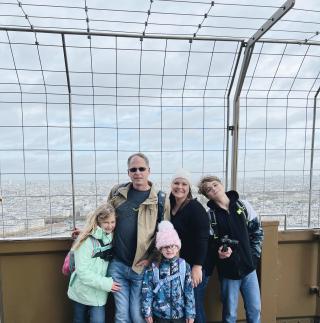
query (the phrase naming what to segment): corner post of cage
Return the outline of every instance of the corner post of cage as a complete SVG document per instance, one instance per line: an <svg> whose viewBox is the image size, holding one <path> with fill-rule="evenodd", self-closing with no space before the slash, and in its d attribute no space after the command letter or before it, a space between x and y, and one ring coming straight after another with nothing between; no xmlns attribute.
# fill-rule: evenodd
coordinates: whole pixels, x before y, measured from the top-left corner
<svg viewBox="0 0 320 323"><path fill-rule="evenodd" d="M282 6L278 8L276 12L261 26L251 38L247 41L241 68L239 76L236 90L233 103L233 121L232 132L233 136L232 145L232 155L231 178L231 189L237 190L237 181L238 159L238 148L239 126L240 104L240 96L242 89L245 77L249 66L255 43L294 6L296 0L287 0Z"/></svg>
<svg viewBox="0 0 320 323"><path fill-rule="evenodd" d="M227 98L227 106L226 127L226 152L225 159L226 157L225 166L225 182L224 180L225 185L225 189L228 190L229 182L229 132L231 128L230 127L230 99L231 93L235 79L237 73L240 60L242 53L242 51L245 46L245 42L241 41L240 49L238 53L236 63L234 68L233 73L228 91Z"/></svg>
<svg viewBox="0 0 320 323"><path fill-rule="evenodd" d="M247 43L246 47L239 76L236 90L233 103L233 125L231 126L232 132L232 153L231 176L231 189L236 190L237 186L237 181L238 159L238 148L239 126L240 104L240 96L242 89L244 81L250 62L254 46L253 43L249 48Z"/></svg>
<svg viewBox="0 0 320 323"><path fill-rule="evenodd" d="M311 207L312 199L313 179L313 175L314 155L315 137L316 121L317 101L320 90L320 87L319 87L314 97L313 108L312 132L311 143L310 167L309 182L309 197L308 195L309 200L308 211L308 226L310 229L311 223Z"/></svg>
<svg viewBox="0 0 320 323"><path fill-rule="evenodd" d="M74 163L73 142L73 134L72 119L73 121L72 114L72 102L71 89L69 72L67 55L65 39L65 35L62 33L61 35L62 39L63 51L65 67L67 84L68 90L68 101L69 123L69 133L70 155L70 163L71 179L72 201L72 213L73 229L74 227L75 229L76 225L75 198L74 177Z"/></svg>

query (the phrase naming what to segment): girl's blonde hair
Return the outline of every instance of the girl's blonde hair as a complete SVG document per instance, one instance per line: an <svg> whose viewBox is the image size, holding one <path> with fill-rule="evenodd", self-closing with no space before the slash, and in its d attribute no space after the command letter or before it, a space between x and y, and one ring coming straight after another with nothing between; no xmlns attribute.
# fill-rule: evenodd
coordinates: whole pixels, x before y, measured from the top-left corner
<svg viewBox="0 0 320 323"><path fill-rule="evenodd" d="M105 203L101 205L98 208L92 212L88 214L86 221L85 227L84 228L79 235L74 244L72 247L73 251L74 250L80 247L80 246L87 237L96 229L99 224L100 223L112 216L116 216L114 207L110 204L109 203Z"/></svg>

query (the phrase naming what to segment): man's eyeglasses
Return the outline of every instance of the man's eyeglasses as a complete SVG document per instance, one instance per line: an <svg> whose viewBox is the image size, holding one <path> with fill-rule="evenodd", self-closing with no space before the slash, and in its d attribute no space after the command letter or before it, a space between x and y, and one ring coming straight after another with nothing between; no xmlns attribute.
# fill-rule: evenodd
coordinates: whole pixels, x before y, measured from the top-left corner
<svg viewBox="0 0 320 323"><path fill-rule="evenodd" d="M146 171L147 168L145 167L133 167L128 170L132 173L133 173L137 172L139 169L139 172L143 172Z"/></svg>

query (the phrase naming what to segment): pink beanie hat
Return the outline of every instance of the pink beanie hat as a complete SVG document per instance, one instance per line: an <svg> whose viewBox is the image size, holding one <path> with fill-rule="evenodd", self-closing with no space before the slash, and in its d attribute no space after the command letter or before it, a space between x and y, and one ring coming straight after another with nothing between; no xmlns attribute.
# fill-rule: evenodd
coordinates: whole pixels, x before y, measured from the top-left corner
<svg viewBox="0 0 320 323"><path fill-rule="evenodd" d="M178 235L171 222L164 220L159 223L158 227L158 231L156 237L156 247L159 251L162 247L173 245L179 246L179 250L181 247L181 241Z"/></svg>

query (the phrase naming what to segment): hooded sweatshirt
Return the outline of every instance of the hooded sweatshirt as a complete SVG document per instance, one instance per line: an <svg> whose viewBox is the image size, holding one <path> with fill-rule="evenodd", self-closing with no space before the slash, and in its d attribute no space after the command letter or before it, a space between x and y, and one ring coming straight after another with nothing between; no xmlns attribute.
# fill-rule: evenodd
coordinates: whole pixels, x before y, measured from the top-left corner
<svg viewBox="0 0 320 323"><path fill-rule="evenodd" d="M230 239L239 241L237 246L232 246L232 253L230 257L225 259L218 259L218 268L220 277L231 279L240 279L256 269L257 261L261 254L261 249L263 237L263 232L258 219L257 215L250 204L246 201L242 201L246 208L246 212L238 205L239 196L236 191L230 191L226 193L230 201L229 210L227 211L221 208L212 200L207 203L208 207L213 211L216 217L217 226L216 227L218 239L220 239L226 236ZM217 245L220 247L221 243Z"/></svg>

